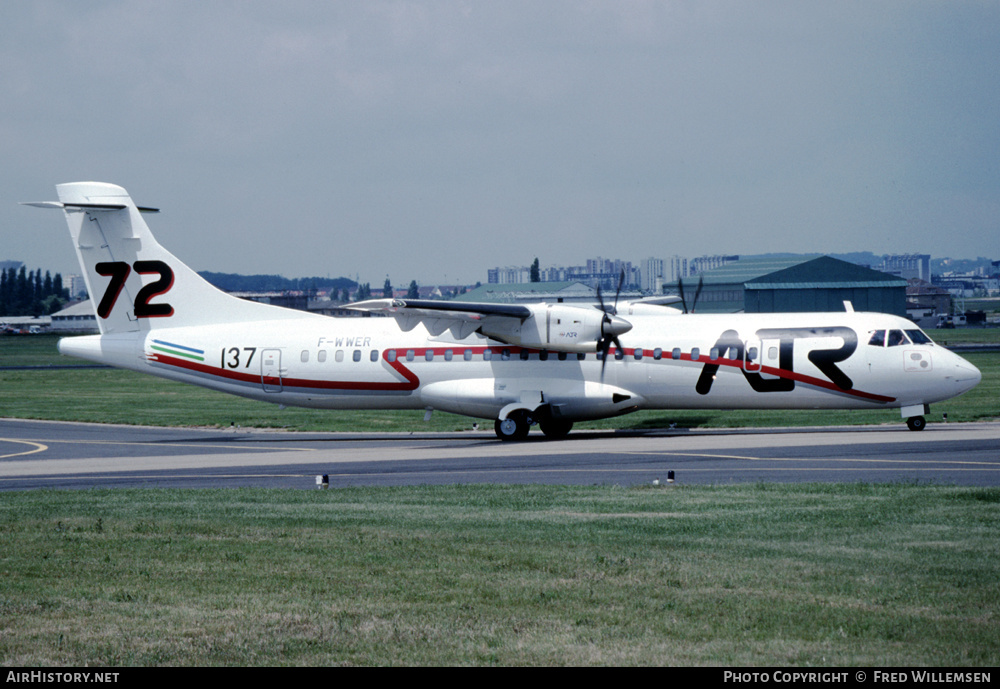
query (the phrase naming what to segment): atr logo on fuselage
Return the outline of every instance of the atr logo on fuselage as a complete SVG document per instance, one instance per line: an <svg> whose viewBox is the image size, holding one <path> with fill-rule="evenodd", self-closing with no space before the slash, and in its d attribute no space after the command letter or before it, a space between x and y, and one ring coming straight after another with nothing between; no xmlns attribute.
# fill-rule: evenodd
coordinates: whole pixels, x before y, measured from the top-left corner
<svg viewBox="0 0 1000 689"><path fill-rule="evenodd" d="M748 383L756 392L789 392L795 388L795 377L782 375L766 379L762 373L761 359L763 343L774 342L778 349L777 374L793 374L795 340L836 338L842 340L842 344L837 347L811 349L806 357L840 389L847 391L854 388L853 380L836 365L849 358L857 349L858 339L855 330L844 326L817 328L769 328L756 331L755 352L748 352L748 344L743 341L736 330L725 330L715 344L718 357L743 362L741 369ZM696 391L703 395L708 395L721 364L705 363L696 385Z"/></svg>

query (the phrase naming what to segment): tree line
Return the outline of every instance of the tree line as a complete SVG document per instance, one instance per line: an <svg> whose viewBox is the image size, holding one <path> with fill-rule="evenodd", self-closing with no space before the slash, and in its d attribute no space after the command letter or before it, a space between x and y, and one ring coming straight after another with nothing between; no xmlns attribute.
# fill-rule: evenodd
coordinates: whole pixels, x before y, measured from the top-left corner
<svg viewBox="0 0 1000 689"><path fill-rule="evenodd" d="M390 298L394 295L391 281L387 277L381 290L373 289L369 282L359 283L344 277L334 278L309 277L303 278L288 278L278 275L248 275L199 271L199 275L216 287L228 292L267 292L300 291L311 292L319 290L328 291L332 300L342 302L358 301L374 298ZM407 298L415 298L419 296L418 286L415 280L409 284Z"/></svg>
<svg viewBox="0 0 1000 689"><path fill-rule="evenodd" d="M260 292L297 290L301 291L320 290L339 290L348 289L352 291L357 288L358 283L345 277L333 278L314 277L288 278L278 275L248 275L199 271L199 275L218 288L228 292Z"/></svg>
<svg viewBox="0 0 1000 689"><path fill-rule="evenodd" d="M60 310L69 298L68 292L63 286L62 275L58 273L53 277L49 271L45 271L43 276L41 269L29 271L22 265L19 269L12 267L0 271L0 316L37 316L50 314Z"/></svg>

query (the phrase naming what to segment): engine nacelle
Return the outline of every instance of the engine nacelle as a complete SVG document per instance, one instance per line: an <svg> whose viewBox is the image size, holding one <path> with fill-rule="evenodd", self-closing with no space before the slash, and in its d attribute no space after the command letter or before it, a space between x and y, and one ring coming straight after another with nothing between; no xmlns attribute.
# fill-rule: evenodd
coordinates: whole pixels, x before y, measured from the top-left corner
<svg viewBox="0 0 1000 689"><path fill-rule="evenodd" d="M631 323L589 306L573 306L559 303L527 305L533 314L523 321L511 318L486 318L480 330L486 336L511 344L531 348L570 352L594 352L602 338L613 335L619 335L631 329Z"/></svg>

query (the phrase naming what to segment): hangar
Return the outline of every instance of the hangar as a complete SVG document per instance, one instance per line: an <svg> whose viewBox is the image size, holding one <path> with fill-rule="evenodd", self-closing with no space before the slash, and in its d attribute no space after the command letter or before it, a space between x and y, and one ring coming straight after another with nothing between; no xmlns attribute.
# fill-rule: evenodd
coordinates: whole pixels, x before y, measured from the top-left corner
<svg viewBox="0 0 1000 689"><path fill-rule="evenodd" d="M752 313L787 312L844 311L844 301L850 301L856 311L872 311L905 316L907 280L828 256L799 256L795 257L764 257L743 259L683 280L684 298L691 307L699 279L703 279L703 286L696 305L697 312L745 312ZM664 285L666 292L678 294L681 286L675 282Z"/></svg>

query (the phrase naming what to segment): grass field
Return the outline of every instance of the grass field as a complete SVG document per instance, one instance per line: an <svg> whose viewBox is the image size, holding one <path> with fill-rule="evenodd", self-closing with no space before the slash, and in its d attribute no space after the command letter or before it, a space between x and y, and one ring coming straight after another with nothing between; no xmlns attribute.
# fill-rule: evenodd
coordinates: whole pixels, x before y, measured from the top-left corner
<svg viewBox="0 0 1000 689"><path fill-rule="evenodd" d="M229 665L543 665L936 666L991 667L1000 663L1000 490L906 485L763 485L648 488L520 486L423 487L316 491L223 490L219 491L131 490L4 493L0 498L0 663L6 666Z"/></svg>
<svg viewBox="0 0 1000 689"><path fill-rule="evenodd" d="M0 370L0 416L23 418L173 426L261 427L308 431L367 431L402 432L471 430L473 422L482 425L483 421L436 411L429 422L424 422L422 411L330 411L290 408L245 399L123 370L54 368L22 370ZM649 428L740 427L902 423L898 410L848 411L684 410L676 411L644 411L622 417L578 424L576 429ZM933 407L928 422L940 421L946 412L949 422L973 421L1000 417L1000 352L967 354L967 358L983 371L983 381L971 392ZM56 336L0 337L0 366L64 366L80 362L56 354ZM969 330L932 331L934 337L951 336L961 333L965 340L988 342L1000 340L1000 330Z"/></svg>

